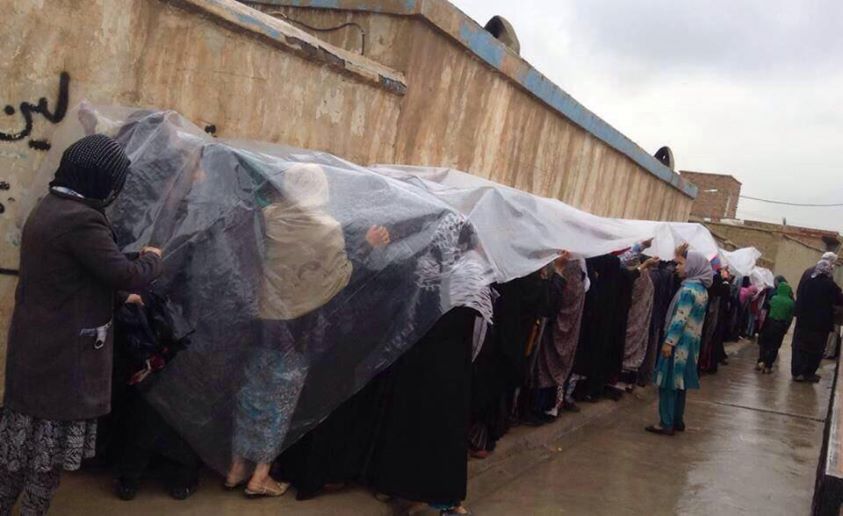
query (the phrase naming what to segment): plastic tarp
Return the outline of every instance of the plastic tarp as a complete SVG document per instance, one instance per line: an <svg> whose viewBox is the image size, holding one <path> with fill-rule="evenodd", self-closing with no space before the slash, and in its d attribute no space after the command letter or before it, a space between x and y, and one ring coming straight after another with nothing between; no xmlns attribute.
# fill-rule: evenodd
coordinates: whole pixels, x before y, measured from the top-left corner
<svg viewBox="0 0 843 516"><path fill-rule="evenodd" d="M166 272L153 288L169 297L196 330L189 349L180 353L146 388L145 396L208 463L223 472L234 454L253 461L270 461L418 341L444 313L457 306L470 306L490 319L489 269L474 230L463 215L426 192L323 153L262 144L217 141L174 112L98 108L96 113L74 111L60 130L61 141L71 142L86 132L78 120L87 120L88 131L106 132L123 144L133 164L124 190L108 212L120 247L129 253L149 244L162 247ZM62 148L54 147L36 180L43 196Z"/></svg>
<svg viewBox="0 0 843 516"><path fill-rule="evenodd" d="M755 267L758 259L762 256L762 253L752 246L731 251L720 249L721 259L724 265L728 265L732 272L741 276L749 276Z"/></svg>
<svg viewBox="0 0 843 516"><path fill-rule="evenodd" d="M755 266L751 271L749 275L751 283L760 289L769 288L774 286L774 275L769 269Z"/></svg>
<svg viewBox="0 0 843 516"><path fill-rule="evenodd" d="M630 247L635 243L653 238L653 245L646 253L668 260L673 259L675 248L682 243L688 243L691 249L713 259L718 255L718 246L708 230L700 224L691 223L646 221L599 217L574 208L557 200L537 196L452 169L381 165L377 165L373 170L386 176L404 181L428 192L467 217L476 229L498 281L506 281L531 273L550 261L559 250L567 250L586 258L601 255Z"/></svg>
<svg viewBox="0 0 843 516"><path fill-rule="evenodd" d="M22 200L22 219L47 190L64 146L93 131L112 135L124 146L133 163L124 191L108 212L119 244L128 253L150 244L163 248L166 272L154 289L169 296L196 330L190 348L177 356L146 388L145 396L210 465L223 472L234 454L256 461L268 461L304 434L420 339L444 313L457 306L471 306L488 318L491 314L488 284L525 276L547 264L564 248L585 258L624 249L639 241L655 238L651 253L670 260L677 245L684 242L711 259L718 251L709 231L699 224L620 220L594 216L554 200L541 198L453 170L394 167L363 168L325 153L252 142L216 140L175 112L93 107L83 105L72 112L56 130L53 147L36 176L29 197Z"/></svg>

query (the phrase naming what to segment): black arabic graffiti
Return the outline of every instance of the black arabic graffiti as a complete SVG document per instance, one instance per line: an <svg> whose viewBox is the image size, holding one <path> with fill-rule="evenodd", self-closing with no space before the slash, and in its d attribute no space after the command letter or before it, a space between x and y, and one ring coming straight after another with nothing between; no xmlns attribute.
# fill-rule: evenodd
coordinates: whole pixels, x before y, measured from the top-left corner
<svg viewBox="0 0 843 516"><path fill-rule="evenodd" d="M60 76L58 96L54 111L50 110L46 97L39 98L37 105L27 102L21 102L18 109L11 105L6 105L3 112L10 117L19 111L24 120L24 128L18 132L8 133L0 132L0 141L19 141L30 136L33 128L33 113L41 114L46 119L54 124L61 122L66 114L68 106L70 77L67 72L62 72ZM45 151L50 149L49 141L42 139L32 139L28 143L32 149Z"/></svg>

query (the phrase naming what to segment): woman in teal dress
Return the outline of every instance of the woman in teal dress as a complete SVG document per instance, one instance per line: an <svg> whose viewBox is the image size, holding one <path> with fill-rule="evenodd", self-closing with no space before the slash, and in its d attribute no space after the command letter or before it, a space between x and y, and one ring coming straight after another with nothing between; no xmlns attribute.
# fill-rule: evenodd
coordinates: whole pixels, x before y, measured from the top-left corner
<svg viewBox="0 0 843 516"><path fill-rule="evenodd" d="M713 283L713 270L707 259L701 254L689 251L686 256L677 253L677 272L683 279L680 289L673 298L668 313L670 317L666 322L665 338L655 371L656 384L659 390L659 409L660 423L646 428L647 431L664 435L673 435L675 431L685 431L684 414L687 389L700 389L697 362L700 350L701 333L706 313L708 300L707 288Z"/></svg>

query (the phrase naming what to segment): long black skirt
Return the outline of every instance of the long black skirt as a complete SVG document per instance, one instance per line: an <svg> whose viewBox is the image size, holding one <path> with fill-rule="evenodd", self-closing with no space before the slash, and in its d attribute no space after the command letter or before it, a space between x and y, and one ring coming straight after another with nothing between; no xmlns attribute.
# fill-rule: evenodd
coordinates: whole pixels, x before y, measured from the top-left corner
<svg viewBox="0 0 843 516"><path fill-rule="evenodd" d="M467 475L467 433L471 377L471 350L475 311L459 307L443 316L426 335L389 368L374 379L361 391L334 410L328 418L286 450L276 463L275 475L296 487L298 499L310 499L328 484L360 483L369 485L378 492L415 501L454 504L465 498Z"/></svg>
<svg viewBox="0 0 843 516"><path fill-rule="evenodd" d="M467 308L457 308L444 315L432 330L397 362L390 371L382 421L379 428L367 477L371 487L381 493L413 501L447 505L456 504L465 499L467 484L467 447L471 376L471 352L475 312Z"/></svg>
<svg viewBox="0 0 843 516"><path fill-rule="evenodd" d="M390 374L388 370L372 380L365 388L334 410L328 418L285 451L277 461L274 474L285 481L290 482L297 491L297 500L306 500L314 497L328 484L345 484L363 481L371 456L379 423L382 417L387 385L386 376Z"/></svg>

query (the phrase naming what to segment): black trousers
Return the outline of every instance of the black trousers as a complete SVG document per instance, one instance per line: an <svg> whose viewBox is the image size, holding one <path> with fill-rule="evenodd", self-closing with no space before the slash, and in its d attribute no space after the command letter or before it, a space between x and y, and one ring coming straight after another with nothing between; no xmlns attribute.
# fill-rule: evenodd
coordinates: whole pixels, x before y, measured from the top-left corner
<svg viewBox="0 0 843 516"><path fill-rule="evenodd" d="M789 326L787 322L773 319L768 319L763 328L759 340L760 351L759 356L759 362L763 362L766 368L771 368L777 359L779 350L786 334Z"/></svg>
<svg viewBox="0 0 843 516"><path fill-rule="evenodd" d="M198 481L198 474L201 463L197 455L190 447L136 391L132 396L130 409L126 415L126 419L123 423L124 433L116 466L117 476L127 481L138 482L144 474L153 459L163 459L163 469L161 473L166 484L171 488L194 487Z"/></svg>
<svg viewBox="0 0 843 516"><path fill-rule="evenodd" d="M828 336L828 331L796 327L793 343L793 353L791 369L793 377L802 376L808 377L815 374L821 362Z"/></svg>
<svg viewBox="0 0 843 516"><path fill-rule="evenodd" d="M810 352L794 348L792 358L791 371L793 377L801 376L808 377L815 374L822 361L822 353L818 353Z"/></svg>

